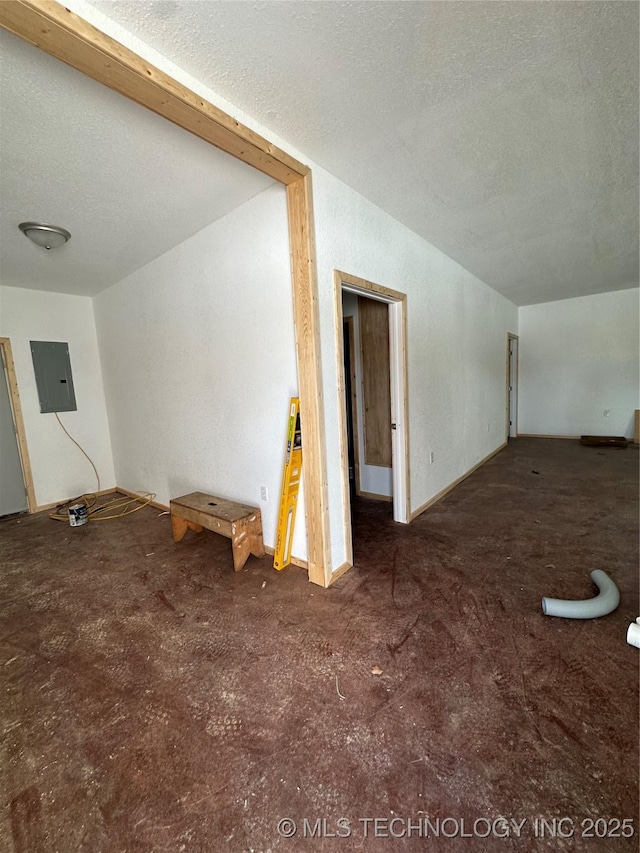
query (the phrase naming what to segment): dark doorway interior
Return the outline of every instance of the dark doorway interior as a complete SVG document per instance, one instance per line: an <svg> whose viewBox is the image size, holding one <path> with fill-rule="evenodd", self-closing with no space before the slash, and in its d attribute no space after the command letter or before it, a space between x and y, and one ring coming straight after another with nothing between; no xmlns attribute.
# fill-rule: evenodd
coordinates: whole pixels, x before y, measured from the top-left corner
<svg viewBox="0 0 640 853"><path fill-rule="evenodd" d="M355 466L356 462L355 453L355 432L352 402L353 398L352 373L353 366L351 362L353 326L352 320L344 319L343 324L343 338L345 389L345 399L347 434L349 485L351 500L352 504L356 493Z"/></svg>

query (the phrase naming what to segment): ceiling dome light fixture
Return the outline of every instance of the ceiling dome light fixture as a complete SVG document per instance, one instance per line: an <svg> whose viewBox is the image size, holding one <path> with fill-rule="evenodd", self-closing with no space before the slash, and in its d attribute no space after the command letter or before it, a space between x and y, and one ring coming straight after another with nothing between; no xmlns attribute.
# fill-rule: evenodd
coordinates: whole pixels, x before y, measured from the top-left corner
<svg viewBox="0 0 640 853"><path fill-rule="evenodd" d="M61 227L32 222L19 223L19 229L31 240L39 246L48 250L62 246L71 238L71 233Z"/></svg>

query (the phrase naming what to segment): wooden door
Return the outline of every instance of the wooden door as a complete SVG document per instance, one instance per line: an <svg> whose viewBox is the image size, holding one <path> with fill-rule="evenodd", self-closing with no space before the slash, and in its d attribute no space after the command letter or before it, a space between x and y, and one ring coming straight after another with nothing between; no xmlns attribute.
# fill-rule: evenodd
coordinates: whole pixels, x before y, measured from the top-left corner
<svg viewBox="0 0 640 853"><path fill-rule="evenodd" d="M386 303L359 296L358 302L362 364L364 450L364 464L392 468L391 414L389 340L389 309Z"/></svg>

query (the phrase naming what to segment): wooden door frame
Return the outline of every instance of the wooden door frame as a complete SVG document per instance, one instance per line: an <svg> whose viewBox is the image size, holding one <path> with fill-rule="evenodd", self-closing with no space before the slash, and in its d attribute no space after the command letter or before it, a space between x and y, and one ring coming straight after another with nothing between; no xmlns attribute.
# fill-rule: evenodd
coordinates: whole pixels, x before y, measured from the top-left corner
<svg viewBox="0 0 640 853"><path fill-rule="evenodd" d="M355 325L353 316L343 316L343 323L347 324L349 328L349 350L351 378L351 399L348 403L351 409L354 451L354 472L355 488L356 494L360 494L361 490L360 477L359 443L358 430L357 395L357 387L355 337ZM344 346L344 334L342 340ZM346 383L345 385L345 395L346 393Z"/></svg>
<svg viewBox="0 0 640 853"><path fill-rule="evenodd" d="M518 410L518 405L517 401L518 393L519 351L519 336L508 332L507 337L506 366L506 435L505 439L508 443L509 438L518 436L517 424ZM517 342L515 369L516 408L514 429L515 435L511 437L510 420L510 352L512 339Z"/></svg>
<svg viewBox="0 0 640 853"><path fill-rule="evenodd" d="M363 466L392 470L392 450L393 440L388 428L391 408L390 343L390 325L389 304L359 292L357 296L357 307L359 334L358 344L360 376L358 388L361 403L363 439ZM392 496L372 494L373 497L391 502ZM385 399L378 399L378 389L384 389ZM383 448L378 442L389 443ZM380 433L383 429L385 433L384 439ZM387 450L389 460L387 464L386 457ZM371 328L372 321L376 329ZM372 311L372 315L366 316Z"/></svg>
<svg viewBox="0 0 640 853"><path fill-rule="evenodd" d="M390 321L390 369L394 391L392 393L392 408L400 398L402 410L394 413L395 420L401 422L401 429L396 432L396 443L400 446L401 464L394 458L393 472L394 494L394 518L397 510L404 523L408 523L411 517L410 504L409 436L408 427L408 380L406 294L391 289L338 270L334 270L334 312L337 358L338 392L339 405L338 409L343 511L347 565L340 567L340 572L353 565L352 534L348 470L348 455L346 417L344 404L345 396L344 360L342 325L343 321L342 296L343 290L383 301L396 310Z"/></svg>
<svg viewBox="0 0 640 853"><path fill-rule="evenodd" d="M0 0L0 26L19 37L99 82L133 100L285 185L287 196L297 367L305 452L303 471L305 495L309 580L324 587L331 582L331 565L325 435L311 170L274 145L60 4L51 0Z"/></svg>
<svg viewBox="0 0 640 853"><path fill-rule="evenodd" d="M17 439L19 455L27 499L29 513L36 512L37 505L24 424L10 340L8 337L0 337L0 348L6 371L7 385ZM5 381L4 376L1 381Z"/></svg>

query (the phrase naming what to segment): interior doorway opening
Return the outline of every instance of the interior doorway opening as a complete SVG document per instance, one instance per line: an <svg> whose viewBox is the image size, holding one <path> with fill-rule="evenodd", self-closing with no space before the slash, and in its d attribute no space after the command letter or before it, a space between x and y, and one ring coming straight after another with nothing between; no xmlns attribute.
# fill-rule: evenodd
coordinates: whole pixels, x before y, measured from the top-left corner
<svg viewBox="0 0 640 853"><path fill-rule="evenodd" d="M24 512L34 512L36 504L19 394L10 342L9 338L0 338L0 361L1 365L0 386L0 517L10 516Z"/></svg>
<svg viewBox="0 0 640 853"><path fill-rule="evenodd" d="M343 359L345 384L344 388L347 446L348 475L350 500L352 501L359 491L359 449L356 445L358 420L357 415L357 400L356 393L357 385L356 362L356 345L354 317L345 315L343 303Z"/></svg>
<svg viewBox="0 0 640 853"><path fill-rule="evenodd" d="M192 91L124 46L57 3L27 3L22 4L0 3L0 26L101 83L133 100L286 186L290 251L292 260L292 297L296 344L295 349L302 417L305 425L305 451L304 478L307 548L307 568L310 581L325 587L332 583L327 472L325 443L320 334L313 220L313 198L310 168Z"/></svg>
<svg viewBox="0 0 640 853"><path fill-rule="evenodd" d="M351 503L358 496L391 502L394 522L408 523L410 510L408 464L408 425L406 347L406 295L336 270L334 277L339 388L341 399L340 410L341 471L345 526L349 563L352 559Z"/></svg>
<svg viewBox="0 0 640 853"><path fill-rule="evenodd" d="M391 405L389 304L342 288L344 366L345 370L345 403L350 489L352 495L391 503L393 498L392 467L392 437L393 421Z"/></svg>
<svg viewBox="0 0 640 853"><path fill-rule="evenodd" d="M517 429L518 407L518 348L519 340L517 336L509 332L507 342L507 386L506 409L507 414L506 421L506 435L507 439L516 438L518 434Z"/></svg>

